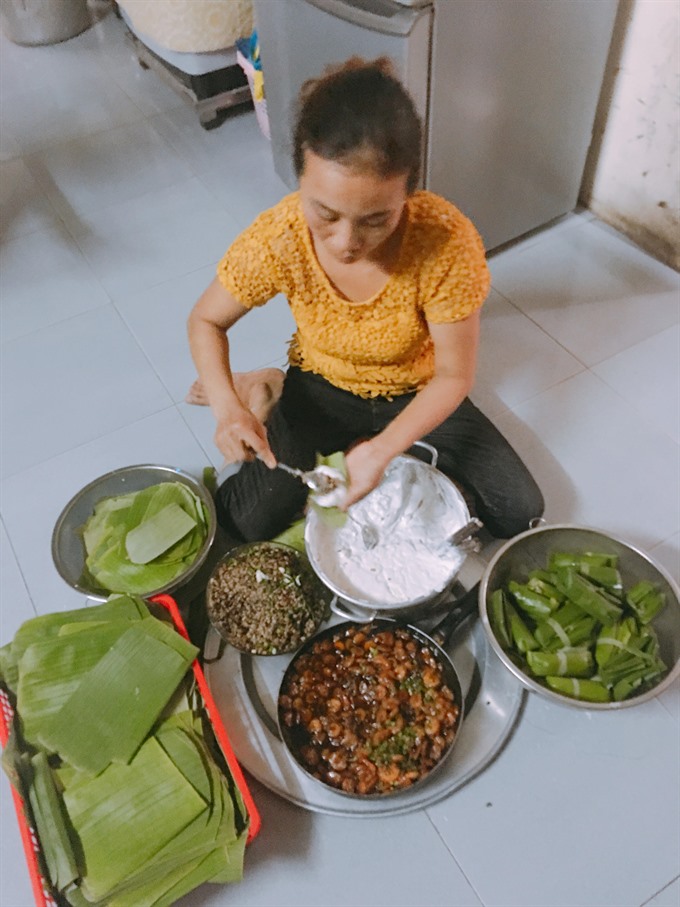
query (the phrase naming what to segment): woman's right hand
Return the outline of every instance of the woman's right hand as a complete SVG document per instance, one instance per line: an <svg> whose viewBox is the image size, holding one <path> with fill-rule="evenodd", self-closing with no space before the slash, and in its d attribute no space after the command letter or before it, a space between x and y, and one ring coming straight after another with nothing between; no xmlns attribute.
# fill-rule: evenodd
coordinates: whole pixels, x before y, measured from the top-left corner
<svg viewBox="0 0 680 907"><path fill-rule="evenodd" d="M270 468L274 468L277 461L269 445L266 429L262 423L252 412L245 408L232 411L218 420L216 432L214 438L216 445L225 458L226 463L249 461L259 458Z"/></svg>

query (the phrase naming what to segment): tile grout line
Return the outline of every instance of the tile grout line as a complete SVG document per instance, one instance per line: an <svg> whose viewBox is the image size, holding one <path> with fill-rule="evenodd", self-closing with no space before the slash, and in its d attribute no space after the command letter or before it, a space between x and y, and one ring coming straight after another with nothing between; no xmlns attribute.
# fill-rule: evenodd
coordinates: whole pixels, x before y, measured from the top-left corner
<svg viewBox="0 0 680 907"><path fill-rule="evenodd" d="M486 905L480 894L446 842L441 833L438 827L434 822L426 808L424 811L427 818L446 850L479 901L482 907L486 907Z"/></svg>
<svg viewBox="0 0 680 907"><path fill-rule="evenodd" d="M680 874L672 879L665 885L653 894L639 906L641 907L645 907L645 905L649 904L652 900L665 891L672 885L680 879Z"/></svg>
<svg viewBox="0 0 680 907"><path fill-rule="evenodd" d="M38 616L37 607L29 588L23 571L9 531L4 519L0 513L0 522L2 525L8 543L23 585L35 616Z"/></svg>

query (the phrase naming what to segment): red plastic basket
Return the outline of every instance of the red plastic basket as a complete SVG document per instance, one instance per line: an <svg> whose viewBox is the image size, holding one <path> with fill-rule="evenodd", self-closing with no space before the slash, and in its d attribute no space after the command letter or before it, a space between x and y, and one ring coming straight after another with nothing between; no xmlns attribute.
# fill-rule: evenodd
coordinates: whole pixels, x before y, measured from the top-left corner
<svg viewBox="0 0 680 907"><path fill-rule="evenodd" d="M194 676L212 725L213 731L244 802L249 821L247 843L251 842L260 831L261 819L231 745L224 726L200 665L196 659L192 665ZM36 831L32 827L22 799L14 787L10 786L34 895L37 907L59 907L51 891L49 882L42 875L39 862L40 844ZM0 744L5 747L15 713L5 690L0 689ZM167 609L177 631L188 640L189 636L176 603L170 595L157 595L151 601Z"/></svg>

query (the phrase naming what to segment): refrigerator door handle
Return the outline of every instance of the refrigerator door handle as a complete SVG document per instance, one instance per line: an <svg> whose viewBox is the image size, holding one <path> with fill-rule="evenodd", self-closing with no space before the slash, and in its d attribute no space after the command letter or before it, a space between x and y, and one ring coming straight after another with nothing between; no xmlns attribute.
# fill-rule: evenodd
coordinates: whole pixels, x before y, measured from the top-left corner
<svg viewBox="0 0 680 907"><path fill-rule="evenodd" d="M429 15L430 11L429 6L416 8L403 6L394 0L371 0L370 10L365 0L304 0L309 4L336 18L342 19L352 24L384 34L406 37L410 34L418 19L424 14Z"/></svg>

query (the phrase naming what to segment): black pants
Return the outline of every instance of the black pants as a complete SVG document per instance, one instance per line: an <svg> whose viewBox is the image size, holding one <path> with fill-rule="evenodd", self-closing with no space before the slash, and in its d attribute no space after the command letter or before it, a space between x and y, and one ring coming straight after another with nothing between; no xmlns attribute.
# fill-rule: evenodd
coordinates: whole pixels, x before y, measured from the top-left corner
<svg viewBox="0 0 680 907"><path fill-rule="evenodd" d="M438 467L473 497L476 513L491 534L499 538L507 538L529 528L529 521L542 515L544 504L542 494L528 471L511 446L485 416L466 398L454 413L424 439L439 451ZM320 376L291 367L287 373L281 398L267 424L270 445L277 459L292 466L307 469L314 467L316 453L328 454L345 449L358 440L376 435L401 412L414 397L413 393L389 399L384 397L365 399L335 387ZM230 535L248 541L269 539L288 527L304 506L308 491L299 480L278 469L271 470L259 461L243 464L239 472L225 481L219 488L217 502L219 522Z"/></svg>

